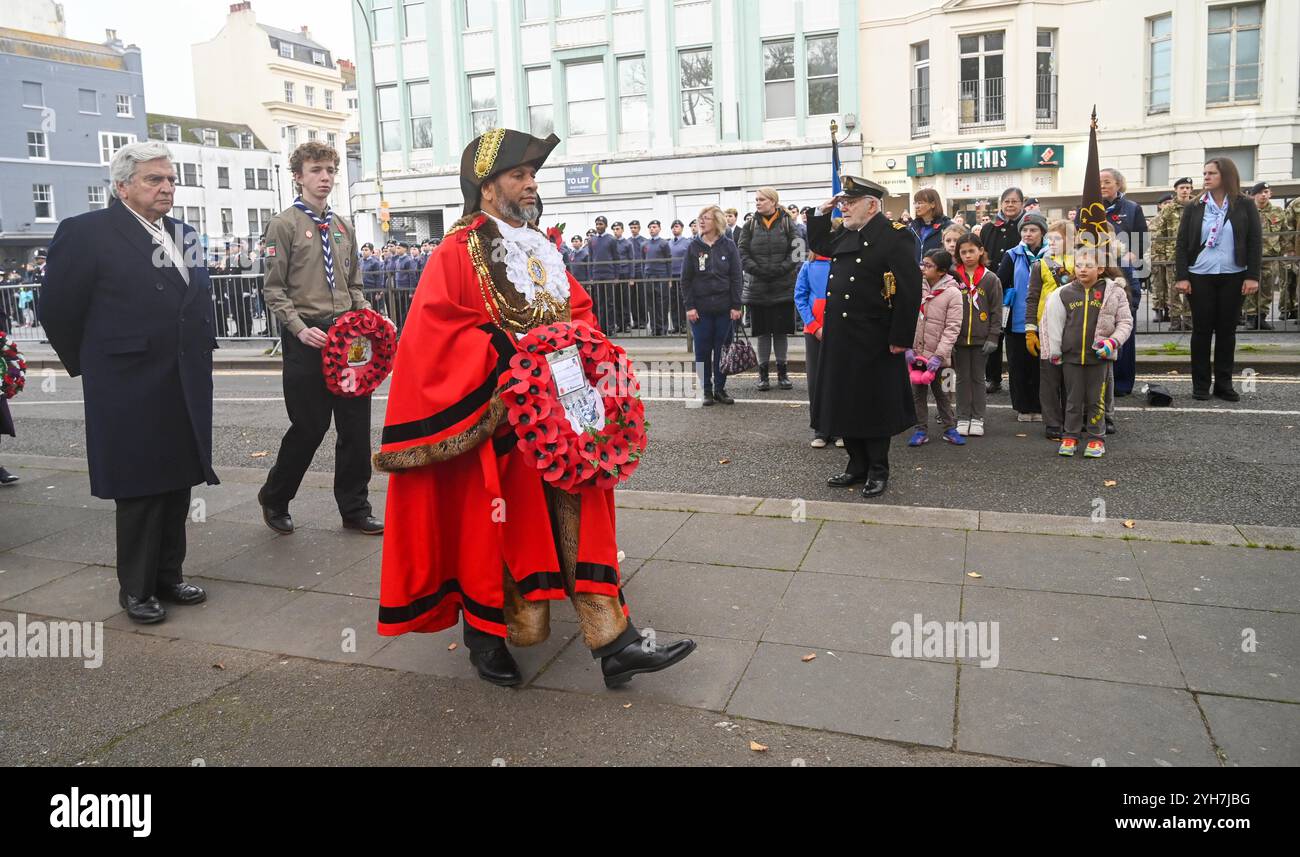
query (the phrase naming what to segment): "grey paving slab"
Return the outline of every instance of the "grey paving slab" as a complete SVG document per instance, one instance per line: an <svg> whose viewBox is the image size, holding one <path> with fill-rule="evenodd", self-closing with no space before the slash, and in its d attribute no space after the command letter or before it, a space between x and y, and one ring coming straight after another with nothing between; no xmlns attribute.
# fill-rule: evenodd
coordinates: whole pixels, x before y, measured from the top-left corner
<svg viewBox="0 0 1300 857"><path fill-rule="evenodd" d="M964 590L963 621L999 622L999 666L1008 669L1173 687L1183 687L1183 679L1152 603L1134 599L989 588L969 584Z"/></svg>
<svg viewBox="0 0 1300 857"><path fill-rule="evenodd" d="M278 609L265 615L257 625L243 630L241 645L253 649L348 663L361 663L392 641L388 638L378 636L376 629L378 610L376 600L313 592L305 592Z"/></svg>
<svg viewBox="0 0 1300 857"><path fill-rule="evenodd" d="M192 490L192 515L199 510L195 501L203 500L202 511L209 517L213 517L225 511L246 503L255 497L256 489L246 484L224 480L216 486L205 485L195 486Z"/></svg>
<svg viewBox="0 0 1300 857"><path fill-rule="evenodd" d="M596 693L607 694L627 703L660 702L718 711L722 710L745 670L757 644L740 640L687 635L696 641L698 648L684 660L661 672L637 676L627 685L614 689L605 689L599 660L595 659L580 638L571 644L534 681L534 686L591 694ZM660 643L669 643L679 638L676 634L661 633L656 636Z"/></svg>
<svg viewBox="0 0 1300 857"><path fill-rule="evenodd" d="M0 603L1 608L13 611L86 621L101 621L121 611L118 603L119 587L115 569L101 566L94 566L66 575Z"/></svg>
<svg viewBox="0 0 1300 857"><path fill-rule="evenodd" d="M4 490L13 492L8 495L14 501L51 507L102 510L112 511L115 507L114 501L96 498L91 495L88 473L84 471L49 472L42 478L32 478Z"/></svg>
<svg viewBox="0 0 1300 857"><path fill-rule="evenodd" d="M799 570L870 577L961 584L967 532L963 530L825 522Z"/></svg>
<svg viewBox="0 0 1300 857"><path fill-rule="evenodd" d="M171 640L106 630L103 637L104 659L100 667L88 670L80 659L6 659L3 668L5 687L11 691L0 695L0 765L73 765L120 737L179 708L205 698L269 659L265 654L198 644L174 644ZM156 745L136 763L189 765L195 755L167 757L167 746ZM0 613L1 620L15 622L14 613ZM218 662L225 668L213 669Z"/></svg>
<svg viewBox="0 0 1300 857"><path fill-rule="evenodd" d="M204 568L205 576L285 587L313 587L325 580L341 573L360 561L380 550L382 542L380 538L352 532L333 532L304 528L286 536L279 536L264 527L261 531L269 535L258 543L220 563ZM224 527L243 527L248 525L225 523Z"/></svg>
<svg viewBox="0 0 1300 857"><path fill-rule="evenodd" d="M1216 742L1226 756L1226 764L1233 766L1247 766L1294 767L1300 764L1300 705L1201 694L1198 698Z"/></svg>
<svg viewBox="0 0 1300 857"><path fill-rule="evenodd" d="M978 511L922 507L807 500L794 500L778 498L768 498L755 510L754 515L789 518L799 510L809 518L842 522L974 530L979 528L979 515Z"/></svg>
<svg viewBox="0 0 1300 857"><path fill-rule="evenodd" d="M184 566L187 574L206 573L210 569L244 552L261 548L280 537L264 525L242 524L217 520L210 518L205 522L188 521L186 527L187 554Z"/></svg>
<svg viewBox="0 0 1300 857"><path fill-rule="evenodd" d="M335 576L322 575L317 584L309 588L315 591L378 599L380 592L382 550L367 556Z"/></svg>
<svg viewBox="0 0 1300 857"><path fill-rule="evenodd" d="M690 513L655 510L629 509L618 509L616 513L618 546L628 557L645 558L653 556L690 516Z"/></svg>
<svg viewBox="0 0 1300 857"><path fill-rule="evenodd" d="M1245 538L1231 525L1181 523L1127 518L1117 509L1111 509L1106 520L1097 522L1088 517L1078 517L1032 514L1013 514L1002 512L982 512L980 516L980 530L995 532L1014 532L1056 535L1163 541L1205 541L1212 544L1245 545ZM1126 520L1134 520L1134 525L1131 529L1123 526Z"/></svg>
<svg viewBox="0 0 1300 857"><path fill-rule="evenodd" d="M957 621L961 607L961 587L914 581L901 581L801 572L796 575L762 638L764 642L785 643L835 651L848 651L889 656L895 635L892 630L899 621L914 624L916 614L923 616L922 621Z"/></svg>
<svg viewBox="0 0 1300 857"><path fill-rule="evenodd" d="M1300 549L1300 527L1284 527L1245 525L1238 525L1238 529L1247 540L1258 545L1267 545ZM1297 555L1292 551L1292 557Z"/></svg>
<svg viewBox="0 0 1300 857"><path fill-rule="evenodd" d="M656 554L654 558L711 564L794 570L798 567L820 526L820 522L808 521L798 523L788 520L743 516L711 514L696 514L680 528Z"/></svg>
<svg viewBox="0 0 1300 857"><path fill-rule="evenodd" d="M112 527L113 513L100 510L86 510L15 503L5 503L0 508L0 550L9 550L41 540L53 534L69 530L83 531L94 524L107 524Z"/></svg>
<svg viewBox="0 0 1300 857"><path fill-rule="evenodd" d="M761 642L726 710L728 714L839 732L942 747L951 746L957 667L952 664L842 652L832 656L824 652L808 663L801 660L809 649Z"/></svg>
<svg viewBox="0 0 1300 857"><path fill-rule="evenodd" d="M1166 626L1168 635L1190 688L1199 691L1300 703L1300 615L1162 603L1155 606ZM1254 651L1242 650L1252 639Z"/></svg>
<svg viewBox="0 0 1300 857"><path fill-rule="evenodd" d="M205 588L208 599L199 605L165 605L168 617L164 622L152 625L136 625L123 613L118 613L106 623L106 627L152 635L248 648L249 634L273 623L266 616L302 596L300 592L209 578L191 577L190 581Z"/></svg>
<svg viewBox="0 0 1300 857"><path fill-rule="evenodd" d="M1133 543L1134 554L1152 598L1156 600L1255 609L1300 612L1300 555L1295 552L1197 545Z"/></svg>
<svg viewBox="0 0 1300 857"><path fill-rule="evenodd" d="M11 598L87 567L77 563L68 563L7 552L2 552L0 556L0 601Z"/></svg>
<svg viewBox="0 0 1300 857"><path fill-rule="evenodd" d="M625 595L638 627L690 634L707 634L711 636L757 641L773 615L794 574L778 570L714 566L649 559L626 588Z"/></svg>
<svg viewBox="0 0 1300 857"><path fill-rule="evenodd" d="M963 750L1064 765L1091 766L1096 760L1108 767L1139 766L1218 766L1218 761L1192 695L1185 690L1141 686L1079 678L1020 672L1012 670L962 667L957 747Z"/></svg>
<svg viewBox="0 0 1300 857"><path fill-rule="evenodd" d="M302 487L290 505L289 512L297 528L326 529L334 530L341 529L341 518L335 498L330 490ZM255 497L260 486L242 485L238 488L244 492L243 501L220 512L215 516L221 520L228 520L248 524L255 524L265 527L262 516L261 506ZM372 496L371 501L377 517L383 517L383 505Z"/></svg>
<svg viewBox="0 0 1300 857"><path fill-rule="evenodd" d="M966 569L983 575L977 582L973 580L968 585L1146 598L1147 592L1132 553L1131 542L1112 539L987 532L973 532L968 539Z"/></svg>
<svg viewBox="0 0 1300 857"><path fill-rule="evenodd" d="M20 554L83 564L116 566L116 526L115 517L112 513L84 511L80 513L95 516L68 527L62 526L65 512L46 507L40 507L47 515L58 516L56 527L50 534L36 540L15 546L10 550Z"/></svg>
<svg viewBox="0 0 1300 857"><path fill-rule="evenodd" d="M745 515L751 514L762 503L762 498L753 497L671 493L629 490L622 490L615 494L616 504L620 508L656 509L670 511L699 512Z"/></svg>
<svg viewBox="0 0 1300 857"><path fill-rule="evenodd" d="M469 652L463 642L463 630L459 623L451 628L435 633L410 633L384 640L391 640L380 650L366 659L367 664L421 674L480 681L476 670L470 662ZM578 626L572 622L564 622L552 619L550 636L535 646L510 648L526 684L531 682L540 670L553 660L558 652L579 636ZM579 639L576 644L584 652L588 652ZM501 689L504 695L510 693L505 689Z"/></svg>

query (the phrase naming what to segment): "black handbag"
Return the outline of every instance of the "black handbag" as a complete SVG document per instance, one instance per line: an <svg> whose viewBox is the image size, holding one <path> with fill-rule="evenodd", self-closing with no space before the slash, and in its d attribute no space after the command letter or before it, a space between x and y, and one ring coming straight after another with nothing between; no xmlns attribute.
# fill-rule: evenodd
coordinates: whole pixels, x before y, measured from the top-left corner
<svg viewBox="0 0 1300 857"><path fill-rule="evenodd" d="M722 355L719 366L722 373L728 376L734 375L749 371L757 367L758 359L755 351L750 343L741 323L737 321L733 326L733 334Z"/></svg>

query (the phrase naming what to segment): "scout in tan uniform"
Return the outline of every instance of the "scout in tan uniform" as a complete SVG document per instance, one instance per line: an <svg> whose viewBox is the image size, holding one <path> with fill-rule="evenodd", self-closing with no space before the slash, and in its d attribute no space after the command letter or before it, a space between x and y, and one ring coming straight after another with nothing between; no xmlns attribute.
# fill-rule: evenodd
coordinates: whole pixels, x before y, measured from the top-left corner
<svg viewBox="0 0 1300 857"><path fill-rule="evenodd" d="M302 192L294 205L272 218L264 237L266 268L264 295L267 304L282 325L284 395L291 426L283 438L276 462L258 496L267 526L284 535L294 531L288 508L333 418L336 434L334 493L344 527L373 535L383 533L383 523L373 516L367 493L370 476L370 396L338 397L328 391L323 377L321 349L327 342L326 332L336 318L349 310L367 308L352 223L329 209L327 200L334 184L340 157L334 148L314 141L297 146L290 158L290 169Z"/></svg>

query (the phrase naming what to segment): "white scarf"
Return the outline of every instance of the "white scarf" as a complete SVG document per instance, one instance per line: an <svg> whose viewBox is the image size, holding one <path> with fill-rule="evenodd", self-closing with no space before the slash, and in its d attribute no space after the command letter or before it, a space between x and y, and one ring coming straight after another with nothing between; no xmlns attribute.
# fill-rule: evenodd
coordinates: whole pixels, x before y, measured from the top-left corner
<svg viewBox="0 0 1300 857"><path fill-rule="evenodd" d="M562 257L554 244L540 232L527 226L515 227L489 214L496 224L501 234L505 265L509 280L529 304L535 300L538 287L542 288L559 301L568 302L570 294L567 271ZM528 269L529 256L538 258L543 263L547 281L541 286L535 283ZM493 248L492 252L494 260L499 258L497 249Z"/></svg>
<svg viewBox="0 0 1300 857"><path fill-rule="evenodd" d="M156 223L151 223L129 206L122 203L148 232L154 244L161 246L188 286L191 279L182 253L174 240L167 232L163 225L161 220Z"/></svg>

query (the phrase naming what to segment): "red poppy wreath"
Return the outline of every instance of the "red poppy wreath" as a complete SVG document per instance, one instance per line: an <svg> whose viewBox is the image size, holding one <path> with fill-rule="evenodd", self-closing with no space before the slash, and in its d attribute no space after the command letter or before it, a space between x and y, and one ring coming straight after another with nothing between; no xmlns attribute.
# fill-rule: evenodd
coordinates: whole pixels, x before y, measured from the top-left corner
<svg viewBox="0 0 1300 857"><path fill-rule="evenodd" d="M3 394L6 399L12 398L24 389L27 366L23 355L19 351L17 345L6 332L0 330L0 369L3 373L2 386Z"/></svg>
<svg viewBox="0 0 1300 857"><path fill-rule="evenodd" d="M322 368L327 389L334 395L345 397L359 397L371 394L390 375L396 348L396 334L388 321L370 308L350 311L337 318L327 333L327 343L322 349Z"/></svg>
<svg viewBox="0 0 1300 857"><path fill-rule="evenodd" d="M510 360L510 369L502 375L502 397L521 452L541 472L545 481L570 493L589 484L611 489L635 472L647 442L643 403L639 397L639 386L625 351L599 331L583 323L557 323L534 328L518 342L519 352ZM558 383L547 356L574 347L588 386L566 396L576 396L581 404L566 409L560 398ZM595 426L582 418L583 412L601 425ZM582 424L582 431L575 430L574 420Z"/></svg>

